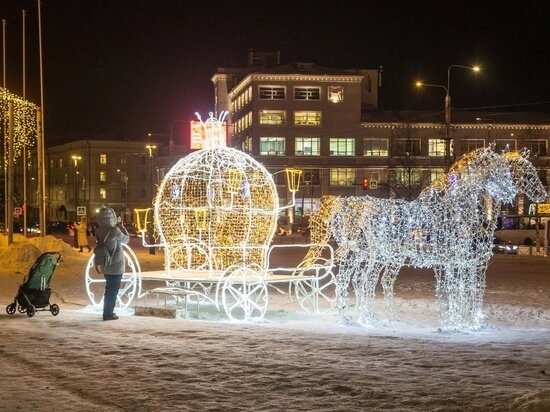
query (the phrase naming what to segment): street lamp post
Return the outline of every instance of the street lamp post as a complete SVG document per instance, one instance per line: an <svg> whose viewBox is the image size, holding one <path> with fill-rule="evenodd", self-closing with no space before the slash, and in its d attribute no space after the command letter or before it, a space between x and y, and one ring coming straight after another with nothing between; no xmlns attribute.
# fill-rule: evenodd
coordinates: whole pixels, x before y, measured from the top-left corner
<svg viewBox="0 0 550 412"><path fill-rule="evenodd" d="M121 183L122 182L124 182L124 194L122 198L123 208L124 212L123 213L123 224L126 220L126 210L127 206L128 188L128 176L126 170L117 169L118 174L119 173Z"/></svg>
<svg viewBox="0 0 550 412"><path fill-rule="evenodd" d="M145 146L149 153L150 165L150 186L151 202L152 206L154 198L153 193L153 151L158 146L149 144ZM149 227L148 234L149 243L152 244L154 243L153 236L154 229L152 223ZM150 246L149 250L149 254L154 255L155 253L155 248Z"/></svg>
<svg viewBox="0 0 550 412"><path fill-rule="evenodd" d="M78 161L82 159L82 157L77 155L72 155L71 159L73 160L74 164L74 203L75 223L77 220L78 196L78 181L77 177L78 173Z"/></svg>
<svg viewBox="0 0 550 412"><path fill-rule="evenodd" d="M447 74L447 86L441 85L429 84L419 81L415 82L417 87L436 87L441 88L445 90L445 131L446 129L445 138L445 164L448 168L450 166L449 161L451 157L451 138L450 134L451 116L451 112L452 108L451 101L450 88L451 70L454 68L459 68L471 70L475 72L480 72L480 66L469 66L457 65L453 64L448 67ZM453 143L453 147L455 146Z"/></svg>

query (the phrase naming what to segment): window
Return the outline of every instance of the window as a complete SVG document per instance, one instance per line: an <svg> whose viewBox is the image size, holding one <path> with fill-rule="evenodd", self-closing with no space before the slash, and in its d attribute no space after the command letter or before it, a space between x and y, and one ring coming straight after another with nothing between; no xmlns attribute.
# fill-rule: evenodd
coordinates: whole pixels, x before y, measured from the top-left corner
<svg viewBox="0 0 550 412"><path fill-rule="evenodd" d="M126 155L122 155L124 156L121 156L120 161L120 165L126 165L127 163L127 159Z"/></svg>
<svg viewBox="0 0 550 412"><path fill-rule="evenodd" d="M310 185L316 185L320 184L320 174L318 169L306 169L301 176L301 184Z"/></svg>
<svg viewBox="0 0 550 412"><path fill-rule="evenodd" d="M441 157L445 156L446 150L446 139L428 139L428 156ZM449 155L452 156L453 154L453 150L452 146L449 141L449 151L450 151Z"/></svg>
<svg viewBox="0 0 550 412"><path fill-rule="evenodd" d="M485 142L484 139L466 139L468 140L463 140L461 144L461 153L463 154L468 153L474 150L479 148L483 148L485 146Z"/></svg>
<svg viewBox="0 0 550 412"><path fill-rule="evenodd" d="M107 197L107 193L105 188L101 188L100 191L99 195L100 199L106 199Z"/></svg>
<svg viewBox="0 0 550 412"><path fill-rule="evenodd" d="M512 151L516 150L516 140L514 139L497 139L496 141L495 152L499 153L504 150L512 150Z"/></svg>
<svg viewBox="0 0 550 412"><path fill-rule="evenodd" d="M260 155L268 155L285 156L285 137L260 137Z"/></svg>
<svg viewBox="0 0 550 412"><path fill-rule="evenodd" d="M296 137L295 140L295 155L300 156L320 156L320 138L316 137Z"/></svg>
<svg viewBox="0 0 550 412"><path fill-rule="evenodd" d="M336 168L334 169L330 169L330 179L329 184L332 186L351 186L355 185L355 181L356 173L355 169L347 168Z"/></svg>
<svg viewBox="0 0 550 412"><path fill-rule="evenodd" d="M526 142L526 146L530 151L530 155L547 156L547 141L545 140L529 140Z"/></svg>
<svg viewBox="0 0 550 412"><path fill-rule="evenodd" d="M364 156L388 156L388 139L382 138L364 138Z"/></svg>
<svg viewBox="0 0 550 412"><path fill-rule="evenodd" d="M430 169L430 183L434 182L436 180L445 175L445 173L444 169L440 168L432 168L434 169Z"/></svg>
<svg viewBox="0 0 550 412"><path fill-rule="evenodd" d="M294 124L302 126L316 126L321 124L321 111L294 111Z"/></svg>
<svg viewBox="0 0 550 412"><path fill-rule="evenodd" d="M295 87L294 90L294 99L297 100L320 100L320 87Z"/></svg>
<svg viewBox="0 0 550 412"><path fill-rule="evenodd" d="M366 169L364 172L363 178L368 178L369 182L373 182L380 183L383 175L383 171L376 169Z"/></svg>
<svg viewBox="0 0 550 412"><path fill-rule="evenodd" d="M60 158L59 161L59 168L63 168L63 158Z"/></svg>
<svg viewBox="0 0 550 412"><path fill-rule="evenodd" d="M396 142L397 155L402 155L419 156L420 154L421 143L419 139L398 139Z"/></svg>
<svg viewBox="0 0 550 412"><path fill-rule="evenodd" d="M236 121L234 125L235 133L239 133L253 125L252 124L252 112L249 112L244 115L238 119Z"/></svg>
<svg viewBox="0 0 550 412"><path fill-rule="evenodd" d="M422 182L422 170L415 168L401 168L396 170L396 178L398 183L402 185L407 187L420 185Z"/></svg>
<svg viewBox="0 0 550 412"><path fill-rule="evenodd" d="M285 86L259 86L259 100L285 100Z"/></svg>
<svg viewBox="0 0 550 412"><path fill-rule="evenodd" d="M259 121L260 125L282 125L286 124L286 111L282 110L259 110Z"/></svg>
<svg viewBox="0 0 550 412"><path fill-rule="evenodd" d="M330 138L330 156L355 156L355 138Z"/></svg>
<svg viewBox="0 0 550 412"><path fill-rule="evenodd" d="M104 171L100 171L99 180L101 183L105 183L107 180L107 173Z"/></svg>
<svg viewBox="0 0 550 412"><path fill-rule="evenodd" d="M107 154L101 154L99 155L100 159L100 164L106 164L107 162Z"/></svg>

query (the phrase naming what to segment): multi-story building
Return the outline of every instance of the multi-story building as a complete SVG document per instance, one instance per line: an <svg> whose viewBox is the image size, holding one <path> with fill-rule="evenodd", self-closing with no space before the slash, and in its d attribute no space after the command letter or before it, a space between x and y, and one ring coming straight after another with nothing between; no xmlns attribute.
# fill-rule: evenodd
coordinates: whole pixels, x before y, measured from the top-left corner
<svg viewBox="0 0 550 412"><path fill-rule="evenodd" d="M103 204L115 209L123 221L133 221L133 209L150 207L158 183L160 143L148 143L137 141L81 140L48 148L46 164L47 170L47 219L52 220L75 220L80 215L87 215L91 220Z"/></svg>
<svg viewBox="0 0 550 412"><path fill-rule="evenodd" d="M446 126L443 113L436 114L416 112L382 112L378 110L378 95L381 72L377 70L336 70L320 67L310 63L279 64L279 55L267 53L257 55L251 51L249 55L249 66L244 68L219 68L212 78L215 91L215 107L217 112L228 111L230 124L230 144L249 153L274 173L287 167L295 167L304 170L297 206L298 214L311 211L321 195L364 195L366 187L369 195L384 197L392 196L412 199L427 185L446 170L455 157L495 142L496 150L528 148L546 186L550 167L550 160L547 149L550 136L550 117L538 114L518 113L498 116L498 122L487 113L453 112L450 128L451 150L447 153ZM525 205L521 198L518 204Z"/></svg>

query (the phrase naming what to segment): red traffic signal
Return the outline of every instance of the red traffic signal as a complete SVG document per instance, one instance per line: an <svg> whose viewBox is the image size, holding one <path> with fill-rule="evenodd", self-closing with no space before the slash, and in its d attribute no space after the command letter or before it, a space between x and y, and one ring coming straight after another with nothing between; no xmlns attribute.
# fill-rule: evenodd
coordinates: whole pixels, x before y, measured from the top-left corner
<svg viewBox="0 0 550 412"><path fill-rule="evenodd" d="M363 181L363 185L362 183L363 189L364 190L368 190L369 188L369 180L368 178L364 178Z"/></svg>

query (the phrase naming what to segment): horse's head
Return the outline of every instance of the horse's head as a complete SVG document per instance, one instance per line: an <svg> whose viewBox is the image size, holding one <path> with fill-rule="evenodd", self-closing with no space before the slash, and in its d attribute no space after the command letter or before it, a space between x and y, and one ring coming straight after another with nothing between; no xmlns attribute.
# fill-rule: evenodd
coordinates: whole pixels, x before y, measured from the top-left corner
<svg viewBox="0 0 550 412"><path fill-rule="evenodd" d="M502 155L509 165L514 183L518 191L528 196L531 201L536 202L541 202L545 200L547 196L547 192L542 184L535 168L532 163L528 160L529 152L526 148L518 152L514 151L506 152Z"/></svg>
<svg viewBox="0 0 550 412"><path fill-rule="evenodd" d="M451 167L450 171L447 176L447 180L448 190L455 191L460 187L467 187L468 193L478 193L481 191L488 191L489 195L494 199L504 203L511 203L517 194L518 190L514 181L509 164L502 156L494 152L491 146L475 150L465 155Z"/></svg>

